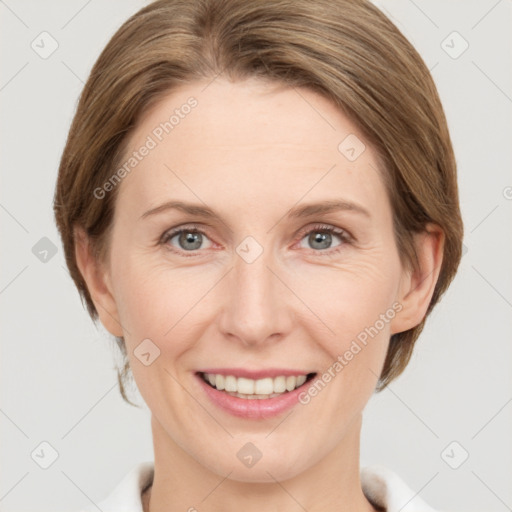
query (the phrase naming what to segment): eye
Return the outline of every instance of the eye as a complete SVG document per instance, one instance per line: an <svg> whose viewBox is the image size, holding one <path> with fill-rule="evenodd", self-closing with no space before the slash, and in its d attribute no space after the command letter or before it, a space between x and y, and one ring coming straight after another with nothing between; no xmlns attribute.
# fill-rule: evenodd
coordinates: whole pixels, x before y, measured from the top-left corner
<svg viewBox="0 0 512 512"><path fill-rule="evenodd" d="M163 234L160 244L171 245L170 249L178 251L187 252L196 251L200 249L206 249L211 247L211 243L205 247L201 245L206 241L210 241L203 231L194 226L190 227L182 227L178 229L171 230ZM173 243L174 238L175 242Z"/></svg>
<svg viewBox="0 0 512 512"><path fill-rule="evenodd" d="M203 230L200 229L196 226L182 226L168 231L163 234L159 243L163 245L170 250L186 257L198 256L201 254L195 252L204 249L212 248L213 245ZM300 242L306 241L316 253L320 253L331 254L342 249L345 244L351 242L351 237L345 230L328 225L316 225L300 233ZM333 242L333 238L339 240L338 244L332 247ZM307 248L300 243L300 247ZM206 246L202 245L206 242Z"/></svg>
<svg viewBox="0 0 512 512"><path fill-rule="evenodd" d="M316 252L330 252L328 253L336 252L341 249L344 244L350 241L350 236L344 230L328 225L317 225L300 234L302 235L301 243L304 239ZM339 239L340 243L334 247L334 250L325 251L328 249L332 249L333 237Z"/></svg>

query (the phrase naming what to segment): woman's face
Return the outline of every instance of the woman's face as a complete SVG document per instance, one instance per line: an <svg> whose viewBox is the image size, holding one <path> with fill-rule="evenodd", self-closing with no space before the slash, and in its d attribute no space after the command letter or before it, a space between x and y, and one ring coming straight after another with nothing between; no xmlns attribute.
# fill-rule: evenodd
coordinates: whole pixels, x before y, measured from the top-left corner
<svg viewBox="0 0 512 512"><path fill-rule="evenodd" d="M326 99L308 90L271 87L255 80L233 83L218 78L211 83L195 83L174 91L145 115L131 138L125 162L132 157L118 191L106 282L113 304L98 308L108 329L125 340L135 381L153 416L154 435L160 450L180 451L217 474L244 481L270 481L291 478L326 458L358 445L361 413L374 389L384 361L390 335L400 330L401 288L405 274L400 263L393 232L392 212L374 152L354 125ZM338 205L330 210L319 208L330 203ZM204 379L229 390L216 389ZM312 373L316 377L300 385Z"/></svg>

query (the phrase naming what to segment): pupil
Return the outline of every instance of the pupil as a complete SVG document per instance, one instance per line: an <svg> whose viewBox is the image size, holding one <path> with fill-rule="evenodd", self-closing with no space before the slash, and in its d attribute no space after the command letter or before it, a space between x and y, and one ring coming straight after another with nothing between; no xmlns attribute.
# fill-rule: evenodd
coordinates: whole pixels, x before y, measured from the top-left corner
<svg viewBox="0 0 512 512"><path fill-rule="evenodd" d="M182 242L184 237L184 240L185 248L190 250L194 250L199 248L201 244L200 235L199 233L186 232L182 234ZM189 243L193 244L193 246L192 247L185 245Z"/></svg>
<svg viewBox="0 0 512 512"><path fill-rule="evenodd" d="M318 232L314 234L313 235L313 239L312 244L318 243L322 246L316 248L324 249L329 247L330 243L331 235L327 233L321 234L323 233Z"/></svg>

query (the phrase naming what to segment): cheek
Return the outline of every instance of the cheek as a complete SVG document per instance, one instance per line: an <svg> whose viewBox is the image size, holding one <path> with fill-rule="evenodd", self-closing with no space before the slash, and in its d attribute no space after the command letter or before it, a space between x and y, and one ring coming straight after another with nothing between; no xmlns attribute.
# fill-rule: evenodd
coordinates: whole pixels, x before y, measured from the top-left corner
<svg viewBox="0 0 512 512"><path fill-rule="evenodd" d="M385 273L380 266L365 265L351 268L353 272L339 272L336 279L326 280L323 287L315 287L316 292L309 295L312 299L311 309L320 312L321 321L329 327L320 333L318 329L311 328L308 334L322 349L324 356L322 370L302 397L302 403L311 408L310 411L320 424L334 424L345 425L351 422L364 407L374 391L383 366L389 343L391 323L397 312L397 305L395 301L398 275L391 265Z"/></svg>
<svg viewBox="0 0 512 512"><path fill-rule="evenodd" d="M393 314L392 308L397 296L400 276L400 266L390 258L387 262L383 256L351 263L342 267L305 267L293 283L294 290L304 301L310 310L316 313L334 344L339 343L341 347L348 341L356 336L362 331L378 322L379 330L384 330L379 321L382 314Z"/></svg>
<svg viewBox="0 0 512 512"><path fill-rule="evenodd" d="M298 318L302 327L310 330L309 335L334 359L348 348L351 341L376 322L392 306L397 290L400 268L392 248L383 245L363 253L350 253L338 260L317 258L313 262L299 259L275 269L290 291L284 286L271 287L277 295L269 299L280 304ZM226 297L233 291L219 281L226 269L214 263L200 263L178 267L163 256L117 250L113 252L113 281L120 320L125 332L125 342L133 349L145 339L154 340L160 347L179 355L193 342L194 335L199 337L204 324L213 321L222 304L232 304Z"/></svg>
<svg viewBox="0 0 512 512"><path fill-rule="evenodd" d="M221 286L215 287L225 270L206 266L177 267L169 262L163 257L153 258L142 254L127 255L119 261L122 272L118 272L115 290L119 316L125 333L125 341L133 373L142 393L153 393L161 385L156 382L170 384L168 371L177 376L183 376L197 364L196 354L200 340L205 338L205 332L214 322L221 299ZM159 357L149 367L144 367L137 359L137 354L141 352L144 343L155 350ZM224 287L222 294L228 293ZM166 392L175 395L172 390Z"/></svg>
<svg viewBox="0 0 512 512"><path fill-rule="evenodd" d="M339 421L341 417L363 408L374 390L385 359L390 337L391 323L400 307L396 300L400 276L400 265L392 250L387 250L336 269L330 268L316 269L309 276L306 272L301 278L302 287L298 288L304 297L308 297L308 306L315 311L322 322L310 326L309 337L321 346L325 355L323 371L317 378L322 381L314 388L310 388L313 393L325 393L324 398L332 404L332 408L320 409L315 412L327 421ZM305 401L315 397L307 395Z"/></svg>
<svg viewBox="0 0 512 512"><path fill-rule="evenodd" d="M122 271L115 276L115 293L119 316L125 332L125 342L133 348L143 340L147 338L153 340L162 348L162 341L176 337L172 344L166 345L180 351L179 338L174 335L187 322L186 315L194 303L200 297L202 287L198 279L184 278L179 272L173 271L164 265L154 266L143 257L132 257L128 256L119 260Z"/></svg>
<svg viewBox="0 0 512 512"><path fill-rule="evenodd" d="M399 276L398 267L392 259L380 253L354 261L324 264L303 262L276 271L290 289L276 287L275 302L286 302L285 306L304 319L317 317L316 327L323 322L332 336L346 338L356 335L358 331L375 322L392 304L396 293ZM208 264L177 267L169 262L143 256L127 256L118 259L115 268L122 269L114 274L116 302L120 319L128 334L134 332L139 336L161 338L171 335L194 318L194 323L198 322L197 311L209 316L215 313L212 309L221 304L222 298L218 293L229 294L230 290L222 283L217 283L226 270L215 265Z"/></svg>

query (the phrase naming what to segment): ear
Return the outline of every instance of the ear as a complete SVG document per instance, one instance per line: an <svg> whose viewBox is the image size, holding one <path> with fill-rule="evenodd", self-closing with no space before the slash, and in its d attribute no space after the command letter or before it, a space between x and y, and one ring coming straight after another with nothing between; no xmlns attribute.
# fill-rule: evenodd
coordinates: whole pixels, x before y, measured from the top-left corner
<svg viewBox="0 0 512 512"><path fill-rule="evenodd" d="M75 255L78 267L85 281L93 302L95 306L102 324L113 336L123 337L123 331L119 320L119 316L111 285L109 272L101 262L97 261L91 251L89 239L82 228L75 228L74 232L75 236Z"/></svg>
<svg viewBox="0 0 512 512"><path fill-rule="evenodd" d="M402 332L413 328L420 324L424 318L432 297L439 275L443 258L445 236L443 231L438 225L430 223L426 227L424 232L415 235L414 241L417 257L417 267L411 270L404 270L401 280L399 292L397 299L402 307L391 323L391 334Z"/></svg>

